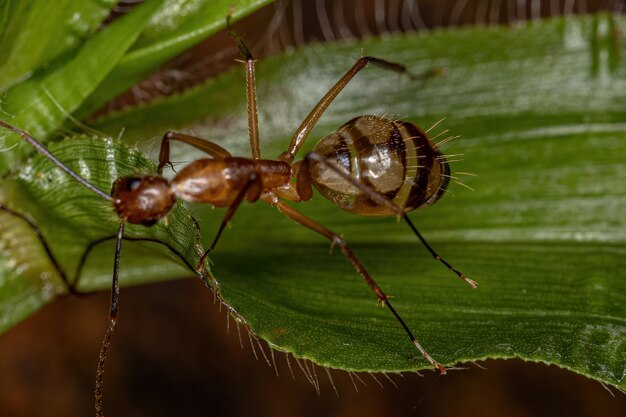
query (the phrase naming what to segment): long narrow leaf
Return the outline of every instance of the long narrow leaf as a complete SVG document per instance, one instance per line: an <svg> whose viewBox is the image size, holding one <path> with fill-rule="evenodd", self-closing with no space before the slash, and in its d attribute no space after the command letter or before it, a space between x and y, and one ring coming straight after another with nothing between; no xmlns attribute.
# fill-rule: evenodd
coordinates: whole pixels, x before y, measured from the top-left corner
<svg viewBox="0 0 626 417"><path fill-rule="evenodd" d="M47 135L61 127L71 114L94 90L101 81L112 69L141 32L146 23L161 4L163 0L151 0L140 6L132 13L117 21L85 42L78 51L71 56L64 58L54 66L8 91L2 105L3 119L8 120L13 124L29 131L40 139L45 140ZM3 172L15 162L14 158L24 154L25 147L12 147L20 139L13 135L6 135L3 131L5 152L0 153L0 172Z"/></svg>
<svg viewBox="0 0 626 417"><path fill-rule="evenodd" d="M238 19L271 2L270 0L179 0L174 2L170 2L156 14L135 47L126 55L99 88L84 105L78 113L78 117L83 118L88 116L106 103L136 84L162 65L211 35L224 28L226 16L232 11L234 20Z"/></svg>
<svg viewBox="0 0 626 417"><path fill-rule="evenodd" d="M22 80L32 74L39 67L50 62L61 54L74 48L97 28L116 3L115 0L94 1L90 0L31 0L27 1L17 0L7 0L0 2L0 67L0 91L4 91L17 81Z"/></svg>

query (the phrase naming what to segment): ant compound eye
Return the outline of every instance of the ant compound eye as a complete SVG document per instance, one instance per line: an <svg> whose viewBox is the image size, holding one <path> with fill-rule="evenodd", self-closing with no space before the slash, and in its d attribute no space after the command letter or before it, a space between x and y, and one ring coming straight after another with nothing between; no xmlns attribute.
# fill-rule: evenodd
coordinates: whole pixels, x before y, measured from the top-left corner
<svg viewBox="0 0 626 417"><path fill-rule="evenodd" d="M135 191L141 184L141 180L138 178L130 178L127 183L126 186L127 190L130 191Z"/></svg>
<svg viewBox="0 0 626 417"><path fill-rule="evenodd" d="M121 193L131 192L135 191L140 188L143 181L141 177L124 177L117 179L114 183L112 187L111 193L113 196L117 196Z"/></svg>

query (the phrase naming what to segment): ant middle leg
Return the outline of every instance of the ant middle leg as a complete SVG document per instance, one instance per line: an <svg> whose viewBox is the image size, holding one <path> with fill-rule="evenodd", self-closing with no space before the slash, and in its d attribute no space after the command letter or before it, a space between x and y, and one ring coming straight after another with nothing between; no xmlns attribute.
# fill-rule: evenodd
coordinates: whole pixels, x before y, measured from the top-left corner
<svg viewBox="0 0 626 417"><path fill-rule="evenodd" d="M64 270L52 252L41 230L35 222L27 216L16 211L1 204L0 205L0 211L3 211L25 222L33 231L38 239L51 262L52 265L59 275L68 293L78 295L79 293L76 289L75 283L70 281Z"/></svg>
<svg viewBox="0 0 626 417"><path fill-rule="evenodd" d="M263 190L261 177L256 173L252 172L247 178L246 182L230 205L223 219L216 235L211 245L204 253L198 262L197 267L198 271L203 264L206 258L215 248L218 241L221 236L223 231L228 223L233 217L245 197L248 202L254 202L259 199Z"/></svg>
<svg viewBox="0 0 626 417"><path fill-rule="evenodd" d="M405 221L435 260L443 264L465 282L473 289L478 288L478 283L468 277L458 270L438 254L428 243L410 219L405 211L394 204L384 196L367 185L357 180L331 162L314 152L309 152L305 157L298 170L298 190L303 200L310 199L312 196L310 176L310 162L314 161L333 171L347 182L356 187L366 194L370 199L378 204L389 208Z"/></svg>
<svg viewBox="0 0 626 417"><path fill-rule="evenodd" d="M277 201L268 201L269 204L275 207L282 213L289 218L302 225L320 234L330 240L332 246L338 246L345 256L352 264L362 278L375 294L377 296L379 304L388 308L399 322L410 339L411 343L417 348L425 359L433 366L439 370L442 374L446 374L446 368L430 356L417 340L410 329L389 301L388 297L357 258L344 240L339 235L308 217L278 199Z"/></svg>

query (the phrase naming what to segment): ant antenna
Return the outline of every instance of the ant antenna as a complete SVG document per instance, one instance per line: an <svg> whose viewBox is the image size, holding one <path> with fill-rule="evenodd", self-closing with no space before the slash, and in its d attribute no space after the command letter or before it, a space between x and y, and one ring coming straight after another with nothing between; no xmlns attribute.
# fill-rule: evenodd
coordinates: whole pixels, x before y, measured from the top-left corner
<svg viewBox="0 0 626 417"><path fill-rule="evenodd" d="M75 171L68 167L55 157L51 152L46 149L46 147L24 131L1 120L0 121L0 125L20 135L24 140L30 144L40 153L81 184L105 199L112 202L113 198L109 195L101 190L91 183L80 176Z"/></svg>

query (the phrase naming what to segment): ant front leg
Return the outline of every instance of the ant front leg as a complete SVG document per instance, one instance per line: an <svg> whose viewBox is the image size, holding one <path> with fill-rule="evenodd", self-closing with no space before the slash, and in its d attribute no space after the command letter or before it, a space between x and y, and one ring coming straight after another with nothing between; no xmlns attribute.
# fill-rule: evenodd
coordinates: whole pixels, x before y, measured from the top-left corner
<svg viewBox="0 0 626 417"><path fill-rule="evenodd" d="M173 169L173 166L170 160L170 140L176 140L188 144L206 153L215 159L224 159L232 156L228 151L219 145L211 141L193 136L172 131L169 131L162 137L159 155L159 162L157 170L158 174L162 175L163 166L168 165Z"/></svg>
<svg viewBox="0 0 626 417"><path fill-rule="evenodd" d="M296 222L320 234L328 239L333 246L339 246L344 255L352 264L361 277L377 296L380 304L388 308L399 322L409 337L411 342L420 352L426 360L443 374L446 374L446 368L430 356L417 340L408 326L390 303L388 297L383 291L356 257L345 241L337 234L318 223L279 200L275 201L268 201L269 204L274 206L282 213Z"/></svg>
<svg viewBox="0 0 626 417"><path fill-rule="evenodd" d="M74 282L70 282L65 272L51 250L43 235L42 231L34 221L28 217L20 213L1 204L0 205L0 211L3 211L26 222L36 235L53 266L56 270L69 294L80 294L77 290Z"/></svg>
<svg viewBox="0 0 626 417"><path fill-rule="evenodd" d="M96 240L89 243L85 250L84 250L76 269L72 283L73 288L78 288L79 282L87 259L89 255L96 246L102 243L116 238L118 235L110 235L112 236L107 236Z"/></svg>
<svg viewBox="0 0 626 417"><path fill-rule="evenodd" d="M440 262L453 272L473 289L478 287L478 283L467 277L439 255L427 242L410 219L405 211L394 204L384 196L368 186L357 180L331 162L314 152L309 152L299 167L298 172L298 191L304 199L310 199L312 196L310 174L310 168L311 160L331 170L341 177L347 182L361 190L365 194L373 201L378 204L389 208L405 221L436 261Z"/></svg>
<svg viewBox="0 0 626 417"><path fill-rule="evenodd" d="M277 158L288 163L292 163L295 156L304 143L313 128L319 120L325 111L338 95L353 78L359 72L369 63L373 64L381 68L404 74L414 78L408 71L404 65L369 56L359 57L357 61L336 83L315 106L297 129L292 138L289 148Z"/></svg>
<svg viewBox="0 0 626 417"><path fill-rule="evenodd" d="M122 219L118 229L114 262L111 296L111 302L109 316L109 322L101 348L96 373L95 398L95 403L96 417L103 417L103 396L102 392L104 371L104 367L110 345L112 335L117 321L119 300L119 264L121 253L121 248L126 220Z"/></svg>
<svg viewBox="0 0 626 417"><path fill-rule="evenodd" d="M209 284L202 272L197 270L187 259L182 253L168 243L154 238L130 237L124 237L125 240L133 242L148 242L157 243L163 245L172 253L179 258L181 262L185 264L190 270L197 274L202 281L207 285ZM88 257L95 247L107 241L112 240L117 238L117 235L111 235L100 238L89 243L89 244L83 253L77 266L73 281L71 285L75 288L78 288L79 280ZM200 230L198 222L192 217L194 225L195 233L196 247L202 254L205 250L201 247L200 238ZM82 294L80 292L76 291L78 294Z"/></svg>
<svg viewBox="0 0 626 417"><path fill-rule="evenodd" d="M259 199L263 190L261 177L256 173L252 172L247 178L246 182L230 205L223 219L219 229L211 245L204 253L198 262L196 270L199 270L209 253L214 250L217 243L223 231L228 223L232 218L239 207L245 196L249 203L250 202L254 202Z"/></svg>

